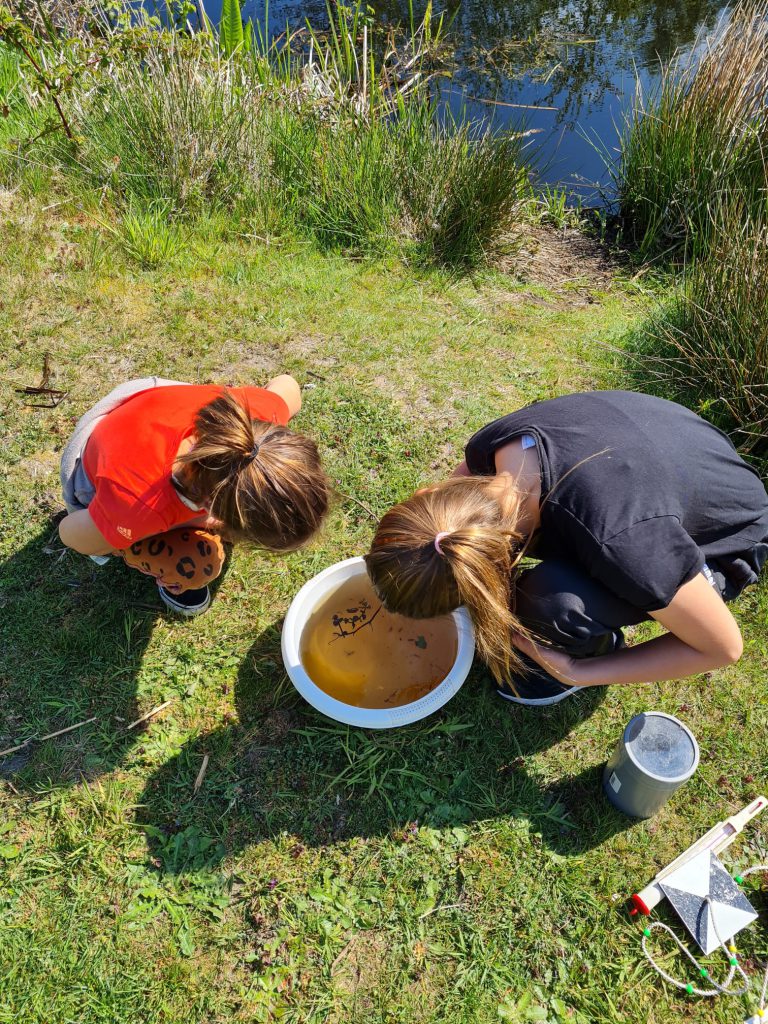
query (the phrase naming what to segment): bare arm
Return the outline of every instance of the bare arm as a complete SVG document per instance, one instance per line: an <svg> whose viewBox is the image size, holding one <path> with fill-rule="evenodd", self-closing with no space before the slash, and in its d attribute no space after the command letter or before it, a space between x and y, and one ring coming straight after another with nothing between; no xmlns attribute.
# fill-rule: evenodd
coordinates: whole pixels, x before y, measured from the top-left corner
<svg viewBox="0 0 768 1024"><path fill-rule="evenodd" d="M469 469L465 460L458 465L452 474L452 477L467 477L472 475Z"/></svg>
<svg viewBox="0 0 768 1024"><path fill-rule="evenodd" d="M98 530L87 510L80 510L67 515L59 524L59 534L62 541L66 546L84 555L105 555L110 554L114 551L113 547Z"/></svg>
<svg viewBox="0 0 768 1024"><path fill-rule="evenodd" d="M281 374L270 381L266 389L279 395L287 403L290 419L300 411L302 403L301 392L300 388L296 380L290 374Z"/></svg>
<svg viewBox="0 0 768 1024"><path fill-rule="evenodd" d="M515 644L560 681L568 685L586 686L659 682L703 673L734 663L742 655L743 643L739 627L723 600L702 575L698 575L682 586L666 608L649 614L670 632L665 635L606 656L584 659L575 659L561 652L516 636Z"/></svg>

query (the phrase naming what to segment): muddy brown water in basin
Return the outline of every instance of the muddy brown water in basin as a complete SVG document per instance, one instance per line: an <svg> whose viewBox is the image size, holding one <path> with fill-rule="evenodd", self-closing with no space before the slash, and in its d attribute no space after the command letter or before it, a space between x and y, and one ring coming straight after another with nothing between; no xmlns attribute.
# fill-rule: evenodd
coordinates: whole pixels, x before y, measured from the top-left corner
<svg viewBox="0 0 768 1024"><path fill-rule="evenodd" d="M390 708L412 703L429 693L447 676L455 661L458 647L458 633L452 616L415 620L387 612L381 605L367 577L360 575L346 581L322 600L308 619L302 631L300 645L301 662L312 681L326 693L348 705L366 708Z"/></svg>

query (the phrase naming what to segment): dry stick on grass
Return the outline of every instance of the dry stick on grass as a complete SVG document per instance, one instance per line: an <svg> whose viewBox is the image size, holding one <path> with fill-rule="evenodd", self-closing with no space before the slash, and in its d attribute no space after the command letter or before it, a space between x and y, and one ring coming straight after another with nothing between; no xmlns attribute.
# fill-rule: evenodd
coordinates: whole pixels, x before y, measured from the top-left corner
<svg viewBox="0 0 768 1024"><path fill-rule="evenodd" d="M197 794L201 786L205 776L209 761L209 755L205 753L202 764L195 781L193 789L193 796Z"/></svg>
<svg viewBox="0 0 768 1024"><path fill-rule="evenodd" d="M172 700L168 700L149 711L137 719L126 727L126 731L129 731L133 729L137 726L151 718L167 707L172 703Z"/></svg>
<svg viewBox="0 0 768 1024"><path fill-rule="evenodd" d="M41 743L73 731L97 720L98 715L68 727L40 737L33 736L29 737L19 745L0 751L0 757L12 754L25 748L35 741ZM129 731L158 713L171 704L173 700L169 700L154 708L126 727L126 731ZM207 767L207 754L203 767Z"/></svg>
<svg viewBox="0 0 768 1024"><path fill-rule="evenodd" d="M30 737L22 743L14 747L0 751L0 757L11 754L23 749L35 741L39 742L43 742L70 732L96 721L97 716L94 717L71 726L43 736L39 738L35 736Z"/></svg>
<svg viewBox="0 0 768 1024"><path fill-rule="evenodd" d="M356 941L360 933L356 932L354 934L334 960L330 966L330 974L332 975L335 970L342 960L348 955Z"/></svg>
<svg viewBox="0 0 768 1024"><path fill-rule="evenodd" d="M16 393L31 396L42 396L51 399L46 403L23 403L31 408L55 408L68 396L68 392L50 387L51 370L50 361L50 352L46 351L44 354L42 370L40 383L36 386L21 386L13 388Z"/></svg>
<svg viewBox="0 0 768 1024"><path fill-rule="evenodd" d="M451 909L463 909L461 904L457 903L445 904L438 905L426 911L419 916L419 920L421 920L431 915L431 914Z"/></svg>
<svg viewBox="0 0 768 1024"><path fill-rule="evenodd" d="M336 492L346 500L352 501L361 507L374 520L378 521L380 517L375 514L367 505L357 498L353 496L340 491Z"/></svg>

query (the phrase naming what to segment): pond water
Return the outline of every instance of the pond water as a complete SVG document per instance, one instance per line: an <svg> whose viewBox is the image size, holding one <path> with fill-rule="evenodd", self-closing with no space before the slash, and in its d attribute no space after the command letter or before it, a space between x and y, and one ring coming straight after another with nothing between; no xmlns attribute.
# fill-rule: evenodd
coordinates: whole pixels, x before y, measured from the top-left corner
<svg viewBox="0 0 768 1024"><path fill-rule="evenodd" d="M454 16L452 29L457 65L452 81L441 86L452 109L466 108L473 118L492 118L495 125L522 125L533 132L529 143L541 181L565 186L593 203L599 187L608 184L602 152L615 152L618 128L635 91L636 75L646 87L658 73L659 61L668 59L677 49L691 48L700 35L715 28L727 5L718 0L504 0L467 0L458 4L434 5ZM326 24L325 0L272 0L269 9L270 31L279 32L287 23L298 28L308 19L318 29ZM389 22L407 23L408 0L371 0L379 16ZM244 0L243 16L264 23L264 0ZM222 0L203 0L209 17L217 24Z"/></svg>

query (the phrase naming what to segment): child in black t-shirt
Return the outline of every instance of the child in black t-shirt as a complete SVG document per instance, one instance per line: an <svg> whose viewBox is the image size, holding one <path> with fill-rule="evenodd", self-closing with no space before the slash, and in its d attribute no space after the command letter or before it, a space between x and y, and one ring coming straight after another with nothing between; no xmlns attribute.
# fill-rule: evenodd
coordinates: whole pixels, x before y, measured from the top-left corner
<svg viewBox="0 0 768 1024"><path fill-rule="evenodd" d="M464 604L473 618L478 649L508 700L537 705L556 703L583 686L660 681L706 672L736 661L743 651L740 631L726 604L756 579L768 555L768 495L758 475L739 457L729 439L712 425L676 403L632 392L606 391L572 395L535 404L487 425L469 440L465 459L452 479L420 491L384 515L366 559L372 581L387 609L417 618L444 614ZM621 628L650 618L664 626L667 634L626 649ZM534 568L521 568L524 555L541 560Z"/></svg>

